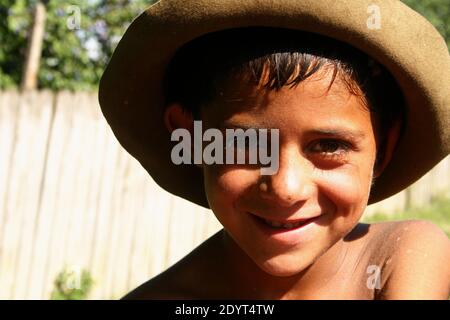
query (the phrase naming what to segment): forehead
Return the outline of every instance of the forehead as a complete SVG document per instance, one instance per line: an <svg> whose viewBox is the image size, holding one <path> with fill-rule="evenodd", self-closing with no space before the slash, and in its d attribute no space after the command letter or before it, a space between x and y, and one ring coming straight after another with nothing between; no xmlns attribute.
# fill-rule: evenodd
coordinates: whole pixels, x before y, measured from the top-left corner
<svg viewBox="0 0 450 320"><path fill-rule="evenodd" d="M365 99L350 92L346 85L337 76L333 82L333 73L328 69L324 69L294 87L285 86L278 91L265 89L260 85L256 86L239 79L234 79L226 84L219 92L217 99L201 112L206 118L220 122L228 122L232 124L252 124L260 126L265 125L273 128L277 126L281 129L295 123L308 123L313 126L325 123L331 124L344 124L348 126L366 126L371 120L371 115L366 105Z"/></svg>

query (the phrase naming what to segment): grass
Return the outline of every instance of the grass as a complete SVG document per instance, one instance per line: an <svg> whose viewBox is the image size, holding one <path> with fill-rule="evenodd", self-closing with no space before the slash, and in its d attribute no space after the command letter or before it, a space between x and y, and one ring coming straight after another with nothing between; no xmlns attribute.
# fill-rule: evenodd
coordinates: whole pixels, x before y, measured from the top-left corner
<svg viewBox="0 0 450 320"><path fill-rule="evenodd" d="M400 212L396 212L392 214L378 213L374 213L373 215L363 218L362 221L368 223L372 223L385 221L404 220L410 220L414 219L431 221L440 227L447 235L450 239L450 198L442 197L437 197L432 200L430 204L426 206L418 208L413 208Z"/></svg>

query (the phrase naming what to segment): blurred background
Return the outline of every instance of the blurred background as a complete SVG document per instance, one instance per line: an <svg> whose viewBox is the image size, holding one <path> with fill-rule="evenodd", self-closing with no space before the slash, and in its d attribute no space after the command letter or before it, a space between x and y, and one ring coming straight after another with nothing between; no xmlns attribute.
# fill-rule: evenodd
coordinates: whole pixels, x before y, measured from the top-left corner
<svg viewBox="0 0 450 320"><path fill-rule="evenodd" d="M99 80L110 55L133 18L155 1L131 0L80 0L66 1L0 0L0 299L116 299L173 264L222 227L211 212L170 194L158 187L139 164L121 148L101 114L96 93ZM369 222L403 219L425 219L435 222L450 236L450 160L448 156L424 177L406 190L384 201L368 207L363 220ZM446 0L403 0L407 4L427 17L438 29L450 45L450 2Z"/></svg>

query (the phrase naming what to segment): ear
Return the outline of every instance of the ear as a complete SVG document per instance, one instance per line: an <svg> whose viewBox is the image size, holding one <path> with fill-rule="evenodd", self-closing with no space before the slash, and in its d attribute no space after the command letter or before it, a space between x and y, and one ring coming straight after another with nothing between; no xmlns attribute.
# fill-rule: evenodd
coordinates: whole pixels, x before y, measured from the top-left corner
<svg viewBox="0 0 450 320"><path fill-rule="evenodd" d="M391 127L386 134L384 141L381 142L380 154L380 158L376 161L374 169L373 177L375 178L379 177L386 167L391 160L397 143L399 138L402 121L398 120Z"/></svg>
<svg viewBox="0 0 450 320"><path fill-rule="evenodd" d="M190 132L192 137L194 130L194 119L191 112L186 111L179 103L172 103L166 107L164 114L164 122L167 129L170 133L177 129L181 128L186 129ZM191 142L191 155L194 155L194 144L195 143ZM196 167L200 168L203 166L200 164L195 164ZM193 159L191 159L191 163L194 163Z"/></svg>
<svg viewBox="0 0 450 320"><path fill-rule="evenodd" d="M185 111L179 103L171 103L166 109L164 114L164 118L165 126L171 134L175 129L182 128L189 130L192 134L193 130L193 117L191 113L187 111Z"/></svg>

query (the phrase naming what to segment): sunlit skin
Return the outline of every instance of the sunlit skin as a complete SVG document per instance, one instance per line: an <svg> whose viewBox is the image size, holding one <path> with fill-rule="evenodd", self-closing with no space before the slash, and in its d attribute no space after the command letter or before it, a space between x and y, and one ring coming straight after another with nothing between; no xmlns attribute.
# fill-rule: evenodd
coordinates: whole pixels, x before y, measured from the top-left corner
<svg viewBox="0 0 450 320"><path fill-rule="evenodd" d="M259 165L201 165L198 169L203 171L206 196L213 212L224 228L172 267L126 296L130 299L185 299L370 299L447 298L450 273L442 267L450 259L448 240L436 226L421 222L394 222L369 226L358 223L366 207L373 179L380 175L389 161L398 137L398 125L388 130L382 160L374 166L380 140L377 133L377 119L367 109L364 98L352 94L338 77L330 88L331 74L327 68L293 88L284 87L279 91L264 91L259 87L233 81L224 88L219 98L200 110L204 128L278 128L280 133L279 150L279 170L275 175L261 176ZM253 215L279 221L294 220L305 217L316 217L296 245L286 245L264 236L257 227ZM175 103L167 108L165 119L169 132L179 127L192 130L193 117ZM383 266L382 288L377 294L367 286L367 269L369 265ZM411 251L428 253L426 259L420 255L404 254ZM431 248L424 239L434 239Z"/></svg>
<svg viewBox="0 0 450 320"><path fill-rule="evenodd" d="M272 176L262 176L257 166L220 165L203 167L206 194L211 208L225 229L224 245L232 255L236 244L255 262L253 267L241 268L249 280L256 276L260 277L254 283L265 284L268 290L282 289L287 286L301 285L304 290L310 281L315 282L316 277L329 275L334 271L329 262L338 259L343 247L341 239L353 229L358 222L367 203L372 179L376 152L376 139L372 116L362 102L361 98L351 94L345 85L336 80L329 91L331 72L323 72L293 88L284 87L278 92L272 91L262 94L260 89L242 85L231 88L213 105L203 109L202 119L206 127L247 128L280 128L279 171ZM283 221L318 216L314 227L308 232L306 240L293 247L285 247L264 237L258 230L250 213L272 220ZM317 261L313 271L309 273L303 272L322 255L321 261ZM240 263L236 261L235 267L239 268ZM235 253L235 260L241 256ZM258 272L258 267L266 273Z"/></svg>

